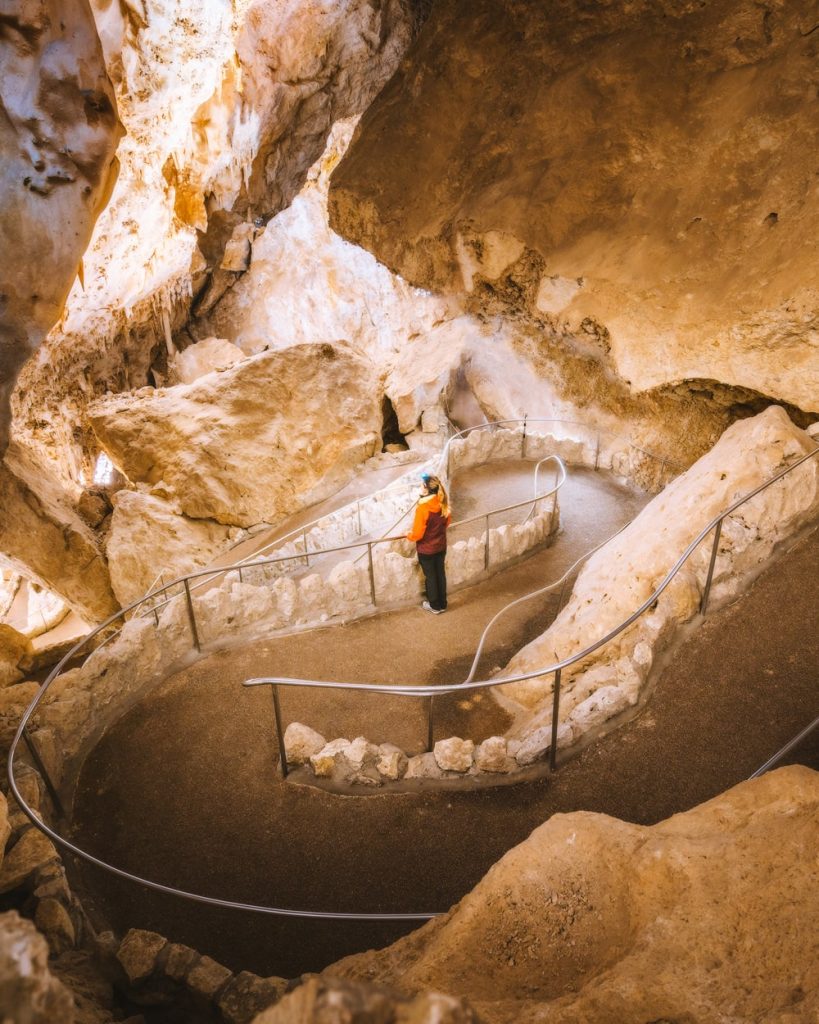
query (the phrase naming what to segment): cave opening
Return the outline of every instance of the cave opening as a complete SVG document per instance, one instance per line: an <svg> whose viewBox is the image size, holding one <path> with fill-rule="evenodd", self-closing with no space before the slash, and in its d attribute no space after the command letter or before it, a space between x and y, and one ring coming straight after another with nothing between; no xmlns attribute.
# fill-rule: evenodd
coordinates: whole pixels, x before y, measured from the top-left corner
<svg viewBox="0 0 819 1024"><path fill-rule="evenodd" d="M394 451L398 449L406 450L408 446L405 436L400 429L397 413L390 399L385 393L382 398L381 409L382 427L381 425L382 452Z"/></svg>

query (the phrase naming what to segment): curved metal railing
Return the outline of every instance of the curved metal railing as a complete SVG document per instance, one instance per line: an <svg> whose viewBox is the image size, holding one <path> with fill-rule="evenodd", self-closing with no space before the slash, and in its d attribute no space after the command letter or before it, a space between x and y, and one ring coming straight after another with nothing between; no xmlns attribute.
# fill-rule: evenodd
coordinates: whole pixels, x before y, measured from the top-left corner
<svg viewBox="0 0 819 1024"><path fill-rule="evenodd" d="M9 749L7 767L11 791L20 807L32 823L60 848L109 873L154 891L217 907L288 917L319 919L399 921L424 920L439 916L439 912L421 913L373 913L369 914L303 910L244 903L187 891L135 875L102 860L73 843L43 821L22 795L15 776L15 759L20 742L26 742L58 811L63 813L60 798L27 731L28 724L48 690L65 665L75 658L85 646L152 596L144 595L103 622L71 649L53 669L22 716ZM738 500L708 524L691 543L651 597L634 613L619 626L573 657L530 673L444 687L381 686L373 684L351 684L273 677L246 681L245 685L274 685L297 686L386 692L411 697L428 697L431 703L436 695L466 689L480 689L555 673L553 727L551 757L553 768L560 689L560 674L563 669L597 650L633 623L662 593L687 559L712 528L717 530L701 610L706 611L722 521L738 507L818 453L817 448ZM199 647L188 580L212 573L212 568L183 576L166 585L165 589L183 582L190 616L194 646ZM449 441L444 451L448 461L450 449ZM104 644L116 635L117 630L105 639ZM463 436L472 431L466 430L456 436ZM258 564L267 564L270 560L262 559ZM525 454L525 424L523 448ZM543 422L568 422L551 420ZM660 459L670 465L670 460ZM521 421L497 421L503 423Z"/></svg>
<svg viewBox="0 0 819 1024"><path fill-rule="evenodd" d="M562 672L593 654L622 633L654 605L695 550L713 529L714 535L710 559L700 605L700 613L704 615L707 609L723 522L731 514L754 497L818 454L818 446L736 501L712 519L692 540L651 595L628 617L598 640L571 656L527 672L477 681L434 686L421 683L392 685L364 683L345 683L269 676L246 680L244 686L271 685L273 689L277 731L283 775L287 773L287 763L281 726L278 687L337 689L382 693L416 699L428 698L427 748L432 749L434 715L433 704L435 697L450 693L493 688L554 674L552 723L549 753L551 770L555 770Z"/></svg>

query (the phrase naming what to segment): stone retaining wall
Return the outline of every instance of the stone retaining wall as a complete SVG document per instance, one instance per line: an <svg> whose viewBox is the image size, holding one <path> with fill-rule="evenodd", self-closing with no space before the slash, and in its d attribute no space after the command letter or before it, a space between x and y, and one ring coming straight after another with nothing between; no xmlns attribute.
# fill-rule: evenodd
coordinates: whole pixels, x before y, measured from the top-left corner
<svg viewBox="0 0 819 1024"><path fill-rule="evenodd" d="M126 622L119 635L92 653L81 667L63 673L51 686L36 718L35 741L54 781L69 790L80 762L110 725L167 676L197 655L191 650L192 637L185 600L179 596L149 617L135 616ZM335 620L349 620L373 612L369 570L366 558L338 563L324 577L314 572L295 580L263 565L256 570L243 569L241 581L237 569L226 572L218 584L192 598L201 645L252 638L263 630L266 635L313 627ZM412 543L399 540L373 548L373 578L378 606L392 607L420 600L423 580ZM488 531L491 570L510 564L547 541L559 526L559 505L549 498L529 521L517 524L503 524ZM449 544L446 569L453 589L476 581L485 575L486 534ZM459 469L487 461L475 445L462 456ZM456 440L451 449L457 453L468 442Z"/></svg>

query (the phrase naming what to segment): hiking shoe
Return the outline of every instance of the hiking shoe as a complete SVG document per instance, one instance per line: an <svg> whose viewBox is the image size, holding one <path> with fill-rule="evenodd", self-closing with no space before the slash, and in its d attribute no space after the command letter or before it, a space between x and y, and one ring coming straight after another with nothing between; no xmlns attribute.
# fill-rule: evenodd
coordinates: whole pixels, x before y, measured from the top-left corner
<svg viewBox="0 0 819 1024"><path fill-rule="evenodd" d="M424 601L421 606L424 610L437 615L444 613L444 609L434 609L428 601Z"/></svg>

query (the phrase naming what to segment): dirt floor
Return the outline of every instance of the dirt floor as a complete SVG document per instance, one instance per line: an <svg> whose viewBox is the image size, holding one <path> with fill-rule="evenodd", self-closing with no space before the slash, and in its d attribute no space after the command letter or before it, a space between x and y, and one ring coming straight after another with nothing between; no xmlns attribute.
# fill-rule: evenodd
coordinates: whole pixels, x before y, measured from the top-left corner
<svg viewBox="0 0 819 1024"><path fill-rule="evenodd" d="M564 504L565 533L555 547L453 598L451 611L435 619L416 609L208 657L167 682L112 728L90 757L82 776L76 807L76 836L87 848L124 868L170 884L235 900L311 909L430 912L446 909L476 883L494 861L552 814L584 808L647 824L695 805L747 776L816 714L819 644L813 627L819 591L819 530L782 555L743 598L713 615L677 648L642 714L566 763L553 779L487 790L341 796L282 782L277 776L269 693L239 688L244 675L266 672L386 681L446 681L465 673L480 628L497 608L558 572L575 554L633 516L644 499L599 476L576 473ZM298 920L222 911L151 894L90 869L82 869L95 912L119 931L136 926L150 928L200 949L233 967L287 976L321 968L344 954L389 942L413 926ZM421 743L424 722L414 701L362 710L315 695L291 698L284 712L334 735L363 732L371 738ZM505 625L487 659L490 668L544 627L557 607L555 598ZM497 709L470 709L476 737L503 726ZM463 728L466 711L455 704L439 722L442 736ZM819 767L818 737L792 758Z"/></svg>

